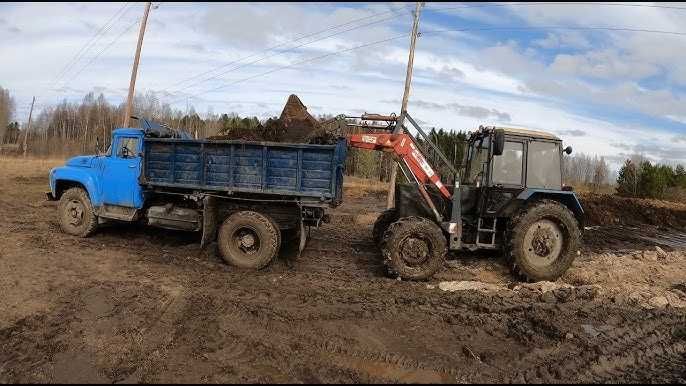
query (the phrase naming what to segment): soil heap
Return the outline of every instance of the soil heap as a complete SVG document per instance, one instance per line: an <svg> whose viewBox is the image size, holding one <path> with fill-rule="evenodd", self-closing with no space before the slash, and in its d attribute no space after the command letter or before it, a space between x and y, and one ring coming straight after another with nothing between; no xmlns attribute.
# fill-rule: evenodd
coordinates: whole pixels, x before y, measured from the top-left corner
<svg viewBox="0 0 686 386"><path fill-rule="evenodd" d="M307 110L307 108L295 94L291 94L289 97L279 118L275 119L271 118L264 123L255 128L233 128L226 135L214 136L207 138L213 140L237 140L260 141L325 144L335 142L335 136L327 132L320 124Z"/></svg>

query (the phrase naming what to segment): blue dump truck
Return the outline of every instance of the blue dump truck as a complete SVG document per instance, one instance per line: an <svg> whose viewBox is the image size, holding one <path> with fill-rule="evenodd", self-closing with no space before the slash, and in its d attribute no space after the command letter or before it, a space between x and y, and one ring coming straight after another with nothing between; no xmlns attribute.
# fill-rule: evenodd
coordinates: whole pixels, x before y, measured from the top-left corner
<svg viewBox="0 0 686 386"><path fill-rule="evenodd" d="M279 252L282 236L299 237L301 251L306 241L305 226L317 226L329 220L325 209L339 205L342 199L343 172L347 149L344 138L334 145L293 144L266 142L195 140L167 128L144 121L146 127L139 129L126 128L113 130L110 149L105 153L92 156L79 156L69 159L65 165L51 170L49 199L58 201L60 227L66 233L83 237L93 234L99 224L109 221L143 222L148 225L170 229L201 232L201 245L217 240L221 256L228 263L239 267L258 269L267 265Z"/></svg>

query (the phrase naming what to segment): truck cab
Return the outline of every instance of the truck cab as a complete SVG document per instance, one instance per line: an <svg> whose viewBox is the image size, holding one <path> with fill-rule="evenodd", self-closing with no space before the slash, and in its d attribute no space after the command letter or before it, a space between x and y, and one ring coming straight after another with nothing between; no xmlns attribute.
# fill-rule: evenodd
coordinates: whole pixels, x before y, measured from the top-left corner
<svg viewBox="0 0 686 386"><path fill-rule="evenodd" d="M62 166L52 169L50 173L50 196L55 199L60 198L68 189L81 188L86 192L95 215L99 217L120 220L132 220L136 209L143 208L144 198L138 179L141 172L144 131L142 129L124 128L114 130L110 147L106 153L86 156L77 156L70 159ZM74 217L68 222L78 229L84 219L80 217L85 208L79 208L78 204L74 203L75 210L71 211Z"/></svg>

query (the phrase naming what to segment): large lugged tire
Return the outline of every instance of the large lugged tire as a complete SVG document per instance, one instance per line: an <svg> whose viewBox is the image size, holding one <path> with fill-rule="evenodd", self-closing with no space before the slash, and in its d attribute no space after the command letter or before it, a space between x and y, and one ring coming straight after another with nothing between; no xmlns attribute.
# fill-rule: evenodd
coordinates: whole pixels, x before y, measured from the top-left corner
<svg viewBox="0 0 686 386"><path fill-rule="evenodd" d="M385 232L392 223L398 220L398 214L396 208L392 208L386 210L379 215L374 224L372 234L373 239L377 246L380 246L383 236Z"/></svg>
<svg viewBox="0 0 686 386"><path fill-rule="evenodd" d="M386 231L382 239L382 253L390 275L409 280L423 280L431 277L443 266L447 249L447 243L442 231L438 225L431 221L420 217L406 217L391 224Z"/></svg>
<svg viewBox="0 0 686 386"><path fill-rule="evenodd" d="M98 223L92 204L87 193L84 189L77 187L69 189L62 194L58 206L59 225L63 232L76 236L83 237L88 237L96 230Z"/></svg>
<svg viewBox="0 0 686 386"><path fill-rule="evenodd" d="M513 274L519 279L525 281L539 281L543 280L554 281L564 274L571 265L578 251L581 237L578 222L570 210L558 202L550 200L541 200L532 203L523 209L510 223L508 231L506 256Z"/></svg>
<svg viewBox="0 0 686 386"><path fill-rule="evenodd" d="M280 230L274 221L266 215L251 211L240 211L232 214L221 225L218 236L218 247L223 258L228 264L247 269L261 269L268 265L278 252L281 240Z"/></svg>

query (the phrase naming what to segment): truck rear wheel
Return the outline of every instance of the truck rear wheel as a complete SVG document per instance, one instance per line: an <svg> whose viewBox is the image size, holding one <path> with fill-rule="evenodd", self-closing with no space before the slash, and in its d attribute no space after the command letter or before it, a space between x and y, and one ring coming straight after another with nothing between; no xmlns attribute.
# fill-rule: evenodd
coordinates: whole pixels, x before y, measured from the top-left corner
<svg viewBox="0 0 686 386"><path fill-rule="evenodd" d="M569 209L556 201L548 200L541 200L530 205L512 220L509 229L509 243L506 255L512 271L517 278L526 281L556 280L565 273L572 264L578 250L581 236L577 220Z"/></svg>
<svg viewBox="0 0 686 386"><path fill-rule="evenodd" d="M60 199L58 207L60 227L65 233L81 237L88 237L97 229L98 221L87 193L84 189L77 187L69 189L63 193Z"/></svg>
<svg viewBox="0 0 686 386"><path fill-rule="evenodd" d="M231 214L221 225L218 236L218 246L223 259L229 264L242 268L255 269L261 269L268 265L278 252L281 240L280 230L273 220L266 215L252 211L242 211Z"/></svg>
<svg viewBox="0 0 686 386"><path fill-rule="evenodd" d="M432 221L419 217L407 217L392 223L385 232L382 241L382 253L389 272L393 276L409 280L422 280L432 277L443 265L447 249L446 240L440 227Z"/></svg>
<svg viewBox="0 0 686 386"><path fill-rule="evenodd" d="M383 235L390 225L398 219L398 214L396 208L391 208L393 209L388 209L381 213L374 223L372 234L374 242L378 245L381 243Z"/></svg>

